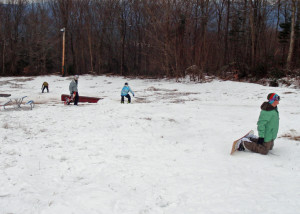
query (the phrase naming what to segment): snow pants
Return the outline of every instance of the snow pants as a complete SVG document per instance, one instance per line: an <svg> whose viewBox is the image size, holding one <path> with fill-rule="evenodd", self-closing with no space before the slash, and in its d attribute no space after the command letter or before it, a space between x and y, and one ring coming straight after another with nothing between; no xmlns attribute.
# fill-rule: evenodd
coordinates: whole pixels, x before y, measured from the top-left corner
<svg viewBox="0 0 300 214"><path fill-rule="evenodd" d="M49 91L48 86L43 86L42 91L43 94L44 92L44 91L46 88L48 93Z"/></svg>
<svg viewBox="0 0 300 214"><path fill-rule="evenodd" d="M122 96L121 94L121 103L124 103L124 97L128 98L128 103L131 103L131 97L128 93L126 96Z"/></svg>
<svg viewBox="0 0 300 214"><path fill-rule="evenodd" d="M74 105L78 105L79 95L77 91L74 99Z"/></svg>
<svg viewBox="0 0 300 214"><path fill-rule="evenodd" d="M258 153L265 155L267 155L270 149L271 150L272 150L274 145L274 140L273 140L269 142L265 142L261 145L262 144L257 144L257 138L250 138L251 142L244 141L243 143L245 148L253 152Z"/></svg>

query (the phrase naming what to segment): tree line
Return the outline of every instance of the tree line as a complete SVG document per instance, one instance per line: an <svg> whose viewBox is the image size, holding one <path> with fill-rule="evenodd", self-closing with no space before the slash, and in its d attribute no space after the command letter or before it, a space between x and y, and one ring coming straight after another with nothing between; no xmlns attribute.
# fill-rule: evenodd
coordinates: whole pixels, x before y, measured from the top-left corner
<svg viewBox="0 0 300 214"><path fill-rule="evenodd" d="M273 77L278 78L288 75L297 75L297 70L300 66L300 36L299 32L300 22L300 2L293 0L165 0L42 0L35 1L22 0L9 0L0 2L0 76L17 75L39 75L55 73L62 73L62 65L66 75L87 73L157 77L181 78L190 75L196 80L201 80L203 73L222 77L251 78ZM63 46L63 40L65 46L64 63L62 64Z"/></svg>

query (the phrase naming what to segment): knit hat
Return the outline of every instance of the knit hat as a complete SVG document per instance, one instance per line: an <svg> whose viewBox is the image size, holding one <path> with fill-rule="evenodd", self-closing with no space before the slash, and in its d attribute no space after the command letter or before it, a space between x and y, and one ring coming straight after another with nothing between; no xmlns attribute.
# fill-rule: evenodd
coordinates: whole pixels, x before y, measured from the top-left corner
<svg viewBox="0 0 300 214"><path fill-rule="evenodd" d="M280 96L279 96L275 93L271 93L269 94L268 94L267 98L270 104L274 103L275 100L279 101L280 100Z"/></svg>
<svg viewBox="0 0 300 214"><path fill-rule="evenodd" d="M126 85L128 85L127 81L125 84Z"/></svg>

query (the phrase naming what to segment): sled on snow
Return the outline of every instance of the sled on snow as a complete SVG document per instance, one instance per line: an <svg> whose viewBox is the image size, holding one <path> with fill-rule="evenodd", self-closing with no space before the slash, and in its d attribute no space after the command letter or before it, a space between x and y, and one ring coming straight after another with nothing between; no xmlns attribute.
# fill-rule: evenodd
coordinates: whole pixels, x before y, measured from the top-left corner
<svg viewBox="0 0 300 214"><path fill-rule="evenodd" d="M0 97L10 97L12 95L10 94L0 94Z"/></svg>
<svg viewBox="0 0 300 214"><path fill-rule="evenodd" d="M104 98L91 97L83 96L79 96L79 98L78 102L96 103L101 99L102 99ZM66 101L72 102L73 100L70 95L64 94L62 94L61 97L61 101L67 102Z"/></svg>

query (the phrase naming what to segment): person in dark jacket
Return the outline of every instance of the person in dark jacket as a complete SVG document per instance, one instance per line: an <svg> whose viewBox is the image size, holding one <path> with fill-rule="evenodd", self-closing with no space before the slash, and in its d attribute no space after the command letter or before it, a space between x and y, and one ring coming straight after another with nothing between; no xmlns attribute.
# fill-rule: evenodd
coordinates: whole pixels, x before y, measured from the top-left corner
<svg viewBox="0 0 300 214"><path fill-rule="evenodd" d="M129 94L129 92L132 93L133 97L134 95L134 93L129 86L127 82L126 82L124 86L121 91L121 103L124 104L124 98L125 96L128 100L128 103L131 103L131 98Z"/></svg>
<svg viewBox="0 0 300 214"><path fill-rule="evenodd" d="M48 89L49 85L47 82L44 82L42 85L42 93L44 93L44 90L47 89L47 93L49 93L49 87Z"/></svg>
<svg viewBox="0 0 300 214"><path fill-rule="evenodd" d="M248 150L253 152L262 154L266 155L269 151L273 149L275 138L276 140L279 127L279 114L277 105L279 104L280 98L276 93L271 93L267 95L268 102L264 102L261 106L261 110L259 118L257 123L258 137L253 134L245 137L238 141L237 145L239 151Z"/></svg>
<svg viewBox="0 0 300 214"><path fill-rule="evenodd" d="M79 76L77 75L75 75L73 80L71 82L69 86L69 88L71 99L75 100L74 101L74 105L78 105L79 96L78 91L78 82Z"/></svg>

